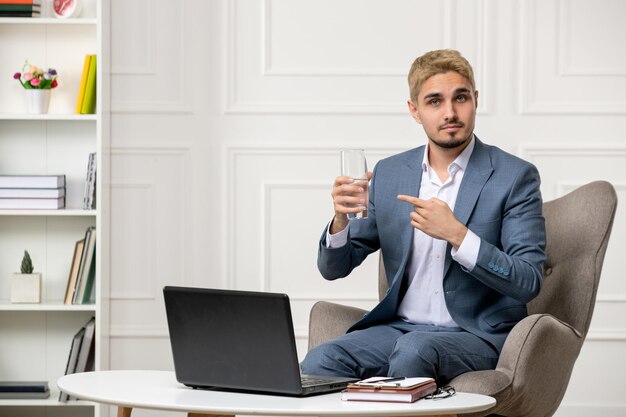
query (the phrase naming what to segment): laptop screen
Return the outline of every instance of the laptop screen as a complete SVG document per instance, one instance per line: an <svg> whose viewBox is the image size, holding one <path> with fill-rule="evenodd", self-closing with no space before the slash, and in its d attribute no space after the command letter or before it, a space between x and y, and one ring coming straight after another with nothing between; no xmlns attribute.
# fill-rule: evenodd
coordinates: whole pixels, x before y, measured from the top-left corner
<svg viewBox="0 0 626 417"><path fill-rule="evenodd" d="M177 380L185 385L196 387L297 394L301 391L300 374L288 296L284 294L178 287L164 287L164 295L171 343Z"/></svg>

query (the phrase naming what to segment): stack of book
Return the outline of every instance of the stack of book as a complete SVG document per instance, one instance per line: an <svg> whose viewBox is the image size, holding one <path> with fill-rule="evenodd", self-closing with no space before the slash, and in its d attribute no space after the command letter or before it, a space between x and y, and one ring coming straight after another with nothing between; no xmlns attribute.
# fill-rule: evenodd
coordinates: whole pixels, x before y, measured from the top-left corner
<svg viewBox="0 0 626 417"><path fill-rule="evenodd" d="M0 175L0 209L60 209L65 207L65 175Z"/></svg>
<svg viewBox="0 0 626 417"><path fill-rule="evenodd" d="M66 368L65 375L76 373L94 371L95 343L95 318L92 317L74 336L72 340ZM74 398L63 392L60 393L59 401L64 402Z"/></svg>
<svg viewBox="0 0 626 417"><path fill-rule="evenodd" d="M0 0L0 17L40 17L41 11L41 0Z"/></svg>
<svg viewBox="0 0 626 417"><path fill-rule="evenodd" d="M95 259L96 231L95 227L90 226L86 231L84 238L76 242L69 275L64 302L66 304L93 304L95 300L95 291L94 287L95 275Z"/></svg>
<svg viewBox="0 0 626 417"><path fill-rule="evenodd" d="M49 386L47 381L0 381L0 399L44 399L50 396Z"/></svg>
<svg viewBox="0 0 626 417"><path fill-rule="evenodd" d="M433 393L438 389L434 379L426 377L400 378L373 377L348 385L346 389L342 392L342 400L347 401L370 401L393 402L402 402L409 403L414 402L428 395Z"/></svg>
<svg viewBox="0 0 626 417"><path fill-rule="evenodd" d="M96 79L97 59L96 55L86 55L85 57L83 70L78 95L76 106L76 114L95 114L96 110Z"/></svg>

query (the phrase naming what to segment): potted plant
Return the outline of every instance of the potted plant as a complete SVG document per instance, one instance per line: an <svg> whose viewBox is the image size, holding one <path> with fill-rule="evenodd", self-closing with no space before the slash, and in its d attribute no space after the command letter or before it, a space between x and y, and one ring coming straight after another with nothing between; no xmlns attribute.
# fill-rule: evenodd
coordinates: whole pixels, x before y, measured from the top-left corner
<svg viewBox="0 0 626 417"><path fill-rule="evenodd" d="M22 273L16 273L12 274L11 289L11 303L41 303L41 273L34 273L32 261L28 251L25 250L20 269Z"/></svg>
<svg viewBox="0 0 626 417"><path fill-rule="evenodd" d="M47 113L50 99L50 93L52 89L56 88L58 84L57 79L57 71L52 68L45 70L26 61L21 72L15 72L13 78L19 81L22 86L26 91L28 107L29 113L42 114Z"/></svg>

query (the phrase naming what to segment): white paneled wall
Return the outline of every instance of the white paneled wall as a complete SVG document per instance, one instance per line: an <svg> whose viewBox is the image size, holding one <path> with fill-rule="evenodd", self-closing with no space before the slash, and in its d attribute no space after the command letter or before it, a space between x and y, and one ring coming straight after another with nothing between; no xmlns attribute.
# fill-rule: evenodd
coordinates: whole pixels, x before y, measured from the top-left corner
<svg viewBox="0 0 626 417"><path fill-rule="evenodd" d="M536 163L542 175L544 200L550 200L594 179L607 179L615 185L621 201L626 201L626 55L624 51L626 2L619 0L410 0L387 2L372 0L142 0L111 0L111 56L112 149L111 196L111 367L172 369L161 289L169 284L284 292L290 294L300 355L306 352L308 312L315 300L324 299L369 308L376 302L377 259L371 257L350 278L331 283L323 280L316 269L317 240L332 214L330 188L339 168L338 149L358 146L366 149L371 167L380 158L425 143L424 133L406 113L406 73L414 58L428 50L449 47L459 49L473 64L480 93L476 134L482 139ZM626 415L619 376L626 374L626 286L618 254L626 249L626 208L620 205L607 255L592 326L558 416Z"/></svg>

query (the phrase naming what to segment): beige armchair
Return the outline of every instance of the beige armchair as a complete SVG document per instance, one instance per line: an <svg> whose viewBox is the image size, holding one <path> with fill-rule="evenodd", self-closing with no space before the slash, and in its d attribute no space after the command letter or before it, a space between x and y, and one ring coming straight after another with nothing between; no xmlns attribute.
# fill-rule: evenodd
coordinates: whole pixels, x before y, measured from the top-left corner
<svg viewBox="0 0 626 417"><path fill-rule="evenodd" d="M514 417L529 417L552 416L557 409L568 385L573 366L588 331L593 312L600 275L617 205L617 196L611 184L603 181L597 181L583 186L562 197L544 204L547 236L547 259L541 293L528 304L529 316L518 323L509 334L495 370L464 373L450 382L458 391L486 394L496 398L497 406L485 412L472 415L476 417L491 414ZM321 301L314 305L310 314L309 349L343 333L364 315L366 311ZM387 279L380 261L379 272L379 297L385 294Z"/></svg>

